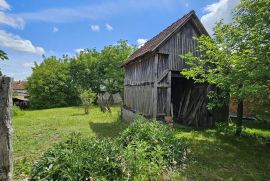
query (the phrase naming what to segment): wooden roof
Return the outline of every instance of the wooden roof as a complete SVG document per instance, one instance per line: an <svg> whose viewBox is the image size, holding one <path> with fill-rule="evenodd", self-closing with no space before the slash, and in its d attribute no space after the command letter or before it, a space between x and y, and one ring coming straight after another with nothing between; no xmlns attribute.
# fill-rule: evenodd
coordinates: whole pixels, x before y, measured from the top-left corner
<svg viewBox="0 0 270 181"><path fill-rule="evenodd" d="M12 84L12 89L15 90L25 90L26 88L26 83L28 82L24 81L13 81Z"/></svg>
<svg viewBox="0 0 270 181"><path fill-rule="evenodd" d="M146 54L154 51L177 30L185 24L192 18L195 20L195 25L199 31L201 33L209 35L208 34L206 30L196 15L194 9L187 14L182 17L161 32L157 35L148 41L140 48L133 53L129 58L126 63L125 63L121 66L124 66L135 60L140 57Z"/></svg>

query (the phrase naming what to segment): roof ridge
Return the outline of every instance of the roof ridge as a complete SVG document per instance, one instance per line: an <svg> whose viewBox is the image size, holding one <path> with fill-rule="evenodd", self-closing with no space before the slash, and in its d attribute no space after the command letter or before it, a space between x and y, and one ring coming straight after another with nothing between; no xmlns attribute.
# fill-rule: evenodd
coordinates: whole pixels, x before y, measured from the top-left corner
<svg viewBox="0 0 270 181"><path fill-rule="evenodd" d="M132 54L131 55L127 61L127 62L122 65L123 66L131 62L137 58L140 57L145 54L153 51L163 42L184 23L193 15L197 16L194 10L191 10L191 11L180 18L167 27L155 36L149 40L142 46L138 49Z"/></svg>

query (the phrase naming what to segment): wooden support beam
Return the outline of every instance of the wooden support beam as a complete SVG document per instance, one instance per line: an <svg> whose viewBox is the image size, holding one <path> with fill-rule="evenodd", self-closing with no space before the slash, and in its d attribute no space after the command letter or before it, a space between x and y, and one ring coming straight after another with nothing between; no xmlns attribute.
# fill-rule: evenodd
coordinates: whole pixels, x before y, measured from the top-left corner
<svg viewBox="0 0 270 181"><path fill-rule="evenodd" d="M12 78L8 77L0 77L0 180L3 181L8 181L12 180L13 165L12 156L12 128L11 118L12 96L12 89L11 85L12 81Z"/></svg>
<svg viewBox="0 0 270 181"><path fill-rule="evenodd" d="M164 71L162 75L158 78L157 82L163 81L161 80L167 75L169 71L167 70L165 71Z"/></svg>
<svg viewBox="0 0 270 181"><path fill-rule="evenodd" d="M158 69L158 54L155 55L154 64L154 79L153 94L153 119L156 119L157 117L157 98L158 100L157 93L157 87L158 81L157 83Z"/></svg>
<svg viewBox="0 0 270 181"><path fill-rule="evenodd" d="M166 115L168 116L172 116L172 117L174 116L169 114L171 114L171 109L170 111L171 105L171 71L169 71L168 75L167 79L168 77L168 81L167 96L167 100L166 107L167 107L166 111Z"/></svg>

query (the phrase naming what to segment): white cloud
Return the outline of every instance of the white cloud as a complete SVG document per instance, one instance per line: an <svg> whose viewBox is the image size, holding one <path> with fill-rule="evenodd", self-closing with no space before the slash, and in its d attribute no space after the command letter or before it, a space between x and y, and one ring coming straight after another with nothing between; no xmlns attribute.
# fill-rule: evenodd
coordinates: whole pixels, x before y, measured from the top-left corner
<svg viewBox="0 0 270 181"><path fill-rule="evenodd" d="M111 31L113 30L113 27L109 24L105 24L106 30Z"/></svg>
<svg viewBox="0 0 270 181"><path fill-rule="evenodd" d="M31 68L35 67L35 63L31 62L27 62L22 65L27 68Z"/></svg>
<svg viewBox="0 0 270 181"><path fill-rule="evenodd" d="M99 32L100 30L100 26L98 25L91 25L91 30L95 32Z"/></svg>
<svg viewBox="0 0 270 181"><path fill-rule="evenodd" d="M81 48L77 48L79 49L75 49L74 51L79 54L81 52L85 50Z"/></svg>
<svg viewBox="0 0 270 181"><path fill-rule="evenodd" d="M10 5L4 0L0 0L0 9L5 10L7 9L8 11L10 9Z"/></svg>
<svg viewBox="0 0 270 181"><path fill-rule="evenodd" d="M138 47L142 47L147 41L147 39L140 38L138 39L137 40Z"/></svg>
<svg viewBox="0 0 270 181"><path fill-rule="evenodd" d="M55 33L59 31L60 30L56 27L53 27L52 33L53 31Z"/></svg>
<svg viewBox="0 0 270 181"><path fill-rule="evenodd" d="M24 27L24 20L22 18L15 16L6 14L6 13L0 11L0 24L4 24L10 26L14 28L23 29Z"/></svg>
<svg viewBox="0 0 270 181"><path fill-rule="evenodd" d="M27 52L39 55L41 55L45 53L44 49L41 47L36 47L30 42L32 41L22 39L22 38L16 35L10 34L12 33L7 33L6 31L0 30L0 46L11 49L23 52Z"/></svg>
<svg viewBox="0 0 270 181"><path fill-rule="evenodd" d="M208 5L204 8L204 11L207 13L201 17L201 20L205 27L211 36L213 33L213 29L215 25L215 23L222 19L224 20L224 23L227 23L232 21L232 11L240 1L241 0L219 0L219 1L212 4Z"/></svg>
<svg viewBox="0 0 270 181"><path fill-rule="evenodd" d="M6 13L5 10L10 10L10 5L4 0L0 0L0 24L4 24L10 26L14 28L23 29L24 27L24 20L20 17L15 15L9 14Z"/></svg>

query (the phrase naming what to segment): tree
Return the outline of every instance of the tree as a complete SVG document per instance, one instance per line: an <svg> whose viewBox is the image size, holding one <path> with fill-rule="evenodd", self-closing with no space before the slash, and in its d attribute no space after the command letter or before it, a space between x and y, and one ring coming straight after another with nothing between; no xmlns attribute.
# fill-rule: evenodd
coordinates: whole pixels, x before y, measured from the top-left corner
<svg viewBox="0 0 270 181"><path fill-rule="evenodd" d="M102 84L105 88L108 93L113 94L118 93L123 94L124 74L124 70L119 67L128 59L128 58L134 49L134 47L129 45L127 41L121 40L119 41L118 41L116 45L111 45L106 47L101 51L101 55L100 59L101 59L99 66L99 72L103 74L99 75L102 77Z"/></svg>
<svg viewBox="0 0 270 181"><path fill-rule="evenodd" d="M260 103L269 102L270 82L270 18L270 13L269 9L270 5L270 0L242 0L233 13L233 22L225 25L222 21L217 24L214 29L214 34L213 38L203 35L199 38L194 38L197 40L198 44L197 50L200 54L197 58L190 53L183 56L186 60L187 66L182 72L183 75L194 80L199 83L209 83L226 92L219 97L211 92L210 97L216 100L220 101L228 99L228 95L236 98L238 103L237 118L237 128L236 135L240 135L242 130L243 102L247 97L255 99ZM209 107L217 106L217 101L211 103Z"/></svg>
<svg viewBox="0 0 270 181"><path fill-rule="evenodd" d="M82 92L81 90L80 97L82 105L84 108L85 114L89 114L89 109L93 102L96 96L96 94L90 90L83 90Z"/></svg>
<svg viewBox="0 0 270 181"><path fill-rule="evenodd" d="M33 69L33 73L28 79L27 89L29 93L31 106L35 108L46 108L59 107L64 106L77 105L80 100L78 96L78 92L74 85L70 76L70 68L69 63L66 59L60 60L55 57L51 57L47 58L44 58L44 60L40 65L36 65Z"/></svg>
<svg viewBox="0 0 270 181"><path fill-rule="evenodd" d="M93 91L97 93L100 92L101 77L99 76L104 72L99 72L99 67L100 53L95 50L97 49L87 49L85 50L80 52L80 54L70 59L70 75L72 79L72 80L76 86L81 88L85 90L91 89Z"/></svg>
<svg viewBox="0 0 270 181"><path fill-rule="evenodd" d="M4 51L0 50L0 60L8 60L8 56L7 55ZM2 76L2 73L0 69L0 76Z"/></svg>

